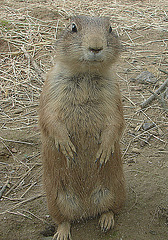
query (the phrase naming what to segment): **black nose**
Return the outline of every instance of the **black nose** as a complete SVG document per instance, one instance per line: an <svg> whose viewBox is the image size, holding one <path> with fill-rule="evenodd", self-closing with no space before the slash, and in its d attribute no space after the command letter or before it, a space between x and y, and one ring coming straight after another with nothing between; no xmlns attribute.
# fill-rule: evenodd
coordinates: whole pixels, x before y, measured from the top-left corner
<svg viewBox="0 0 168 240"><path fill-rule="evenodd" d="M103 48L93 48L89 47L89 51L90 51L96 54L103 50Z"/></svg>

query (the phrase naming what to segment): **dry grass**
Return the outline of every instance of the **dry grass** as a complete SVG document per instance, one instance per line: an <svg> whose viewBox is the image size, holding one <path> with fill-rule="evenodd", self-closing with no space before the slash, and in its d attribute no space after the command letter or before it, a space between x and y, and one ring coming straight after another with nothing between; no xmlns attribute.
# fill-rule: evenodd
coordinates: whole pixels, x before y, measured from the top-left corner
<svg viewBox="0 0 168 240"><path fill-rule="evenodd" d="M134 157L136 153L130 151L130 148L137 147L139 143L145 143L150 145L149 136L152 136L153 141L157 142L158 147L155 152L164 152L167 142L167 114L158 100L153 102L143 110L138 108L141 103L152 94L150 91L154 91L165 81L168 76L163 72L159 71L159 69L166 71L168 50L167 46L168 42L168 17L164 3L146 3L135 1L126 3L115 1L109 5L109 1L93 1L90 3L86 1L71 1L62 1L55 3L51 1L47 3L39 4L35 1L30 5L23 5L14 7L1 5L0 14L0 52L1 56L0 65L0 117L0 129L9 131L16 130L21 131L34 130L37 125L37 110L39 97L43 83L44 75L54 63L54 44L59 33L67 23L68 17L73 14L107 15L111 17L113 28L118 34L125 49L122 55L122 64L117 67L117 74L121 85L124 102L125 116L127 123L126 133L123 142L122 140L125 161ZM34 143L27 141L22 141L1 137L0 140L5 148L9 151L9 155L13 157L14 163L0 162L1 166L5 166L6 172L3 171L2 186L6 186L9 190L4 189L3 200L9 202L0 214L11 212L14 214L24 214L11 211L27 201L35 199L25 196L38 183L41 178L41 167L37 157L39 155L38 151L29 156L27 162L18 159L8 145L10 141L16 144L34 145ZM158 80L155 84L144 85L131 80L144 70L148 70L154 74ZM152 128L145 130L142 127L145 121L154 123ZM18 167L13 176L8 174L14 167ZM29 182L27 185L23 181L29 176ZM13 201L20 202L13 205ZM29 161L35 158L35 162ZM38 170L34 170L38 165ZM16 195L11 194L17 192ZM38 194L37 197L42 196Z"/></svg>

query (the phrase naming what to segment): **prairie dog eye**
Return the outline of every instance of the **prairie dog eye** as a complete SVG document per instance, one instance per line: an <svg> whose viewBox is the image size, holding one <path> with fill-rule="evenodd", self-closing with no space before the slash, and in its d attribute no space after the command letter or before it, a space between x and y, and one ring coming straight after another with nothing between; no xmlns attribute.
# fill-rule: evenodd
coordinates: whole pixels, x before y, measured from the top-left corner
<svg viewBox="0 0 168 240"><path fill-rule="evenodd" d="M72 27L72 32L77 32L77 28L75 24L73 22Z"/></svg>
<svg viewBox="0 0 168 240"><path fill-rule="evenodd" d="M113 32L112 31L112 27L110 25L109 29L109 33Z"/></svg>

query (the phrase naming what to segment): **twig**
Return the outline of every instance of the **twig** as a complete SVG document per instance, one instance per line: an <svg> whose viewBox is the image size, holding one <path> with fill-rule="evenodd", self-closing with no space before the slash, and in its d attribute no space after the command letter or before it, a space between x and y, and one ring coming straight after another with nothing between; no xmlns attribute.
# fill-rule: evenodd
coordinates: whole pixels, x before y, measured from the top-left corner
<svg viewBox="0 0 168 240"><path fill-rule="evenodd" d="M14 186L13 184L13 188L12 186L11 189L4 195L6 196L20 183L31 171L36 165L36 164L31 167L33 168L31 168L25 173L21 179L19 179L19 180Z"/></svg>
<svg viewBox="0 0 168 240"><path fill-rule="evenodd" d="M1 137L0 138L0 139L4 140L2 141L11 142L23 144L32 145L36 145L34 143L24 142L15 140L11 140L5 139Z"/></svg>
<svg viewBox="0 0 168 240"><path fill-rule="evenodd" d="M166 144L167 144L167 142L152 134L153 137L162 142Z"/></svg>
<svg viewBox="0 0 168 240"><path fill-rule="evenodd" d="M156 125L148 130L144 131L141 133L137 135L132 139L130 141L127 146L127 147L122 156L122 160L124 158L128 151L131 145L134 141L136 139L141 137L139 136L141 136L147 133L150 133L150 130L153 129L158 129L158 126L155 124ZM153 134L150 135L157 139L161 141L162 142L166 143L166 142L158 137L157 137Z"/></svg>
<svg viewBox="0 0 168 240"><path fill-rule="evenodd" d="M0 200L3 194L6 189L7 186L9 182L9 180L7 180L7 181L0 191Z"/></svg>
<svg viewBox="0 0 168 240"><path fill-rule="evenodd" d="M20 211L15 212L7 211L7 213L14 214L15 215L19 215L29 219L32 220L32 218L24 214L19 212Z"/></svg>
<svg viewBox="0 0 168 240"><path fill-rule="evenodd" d="M13 154L6 144L1 140L1 142L9 152L15 161L15 158Z"/></svg>
<svg viewBox="0 0 168 240"><path fill-rule="evenodd" d="M50 223L46 221L47 220L41 218L29 211L23 209L21 210L31 215L44 223L48 224L49 226L50 224Z"/></svg>
<svg viewBox="0 0 168 240"><path fill-rule="evenodd" d="M125 95L121 95L126 99L134 106L136 105L132 100Z"/></svg>
<svg viewBox="0 0 168 240"><path fill-rule="evenodd" d="M9 209L5 210L5 211L0 213L0 215L7 213L12 210L15 209L21 205L34 200L39 198L43 196L43 194L39 194L35 196L25 200L19 203L18 203Z"/></svg>
<svg viewBox="0 0 168 240"><path fill-rule="evenodd" d="M21 49L25 55L27 59L29 59L32 65L39 76L44 80L43 73L42 71L35 61L32 57L26 50L24 46L22 46Z"/></svg>
<svg viewBox="0 0 168 240"><path fill-rule="evenodd" d="M161 150L157 152L160 153L162 153L165 154L163 153L168 154L168 151Z"/></svg>
<svg viewBox="0 0 168 240"><path fill-rule="evenodd" d="M15 157L6 144L1 140L2 143L12 156L15 162L15 159L18 163L19 162L25 166L27 167L25 168L29 168L26 164Z"/></svg>
<svg viewBox="0 0 168 240"><path fill-rule="evenodd" d="M168 72L164 70L160 69L157 69L160 71L166 74L168 74Z"/></svg>
<svg viewBox="0 0 168 240"><path fill-rule="evenodd" d="M144 108L145 107L152 101L157 97L157 95L161 93L161 91L163 91L168 85L168 79L153 93L155 94L153 94L146 100L141 104L140 105L141 108Z"/></svg>
<svg viewBox="0 0 168 240"><path fill-rule="evenodd" d="M137 203L137 198L138 200L137 194L134 189L130 187L130 188L135 194L135 201L133 205L129 208L127 212L129 212Z"/></svg>
<svg viewBox="0 0 168 240"><path fill-rule="evenodd" d="M5 199L11 201L23 201L25 199L17 198L11 198L4 196L3 195L3 199Z"/></svg>
<svg viewBox="0 0 168 240"><path fill-rule="evenodd" d="M22 209L21 210L27 213L35 218L48 225L50 225L50 223L46 221L46 220L41 218L34 214L29 211ZM8 211L6 212L12 214L22 216L31 220L32 220L32 217L26 215L18 211L16 212Z"/></svg>
<svg viewBox="0 0 168 240"><path fill-rule="evenodd" d="M30 185L26 191L22 194L20 198L23 198L28 191L36 184L38 183L36 182L34 182L34 183Z"/></svg>
<svg viewBox="0 0 168 240"><path fill-rule="evenodd" d="M150 173L146 171L146 172L141 171L137 170L131 170L133 169L125 171L126 172L134 172L144 174L148 174Z"/></svg>
<svg viewBox="0 0 168 240"><path fill-rule="evenodd" d="M132 142L135 140L133 139L132 139L127 146L126 150L125 151L122 156L122 160L124 158L130 147Z"/></svg>

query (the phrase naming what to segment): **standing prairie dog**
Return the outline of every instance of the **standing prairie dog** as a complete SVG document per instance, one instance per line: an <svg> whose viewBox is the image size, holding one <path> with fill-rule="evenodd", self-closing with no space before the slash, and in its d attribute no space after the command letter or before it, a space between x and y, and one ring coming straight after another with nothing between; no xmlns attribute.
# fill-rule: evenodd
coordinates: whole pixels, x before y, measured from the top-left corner
<svg viewBox="0 0 168 240"><path fill-rule="evenodd" d="M122 165L119 142L123 132L124 124L123 112L120 93L113 66L117 59L119 54L119 44L118 39L113 32L108 18L102 17L75 16L71 18L70 24L63 33L57 43L56 58L56 63L47 76L40 100L39 122L42 135L42 154L44 175L43 173L45 189L47 194L48 210L58 227L57 231L53 238L59 240L66 240L71 239L70 228L70 223L74 221L100 215L99 226L105 232L114 226L114 214L118 212L123 206L125 199L125 184Z"/></svg>

